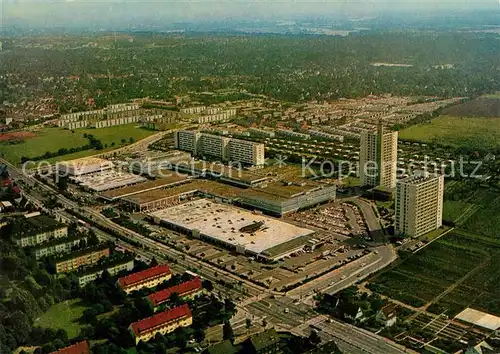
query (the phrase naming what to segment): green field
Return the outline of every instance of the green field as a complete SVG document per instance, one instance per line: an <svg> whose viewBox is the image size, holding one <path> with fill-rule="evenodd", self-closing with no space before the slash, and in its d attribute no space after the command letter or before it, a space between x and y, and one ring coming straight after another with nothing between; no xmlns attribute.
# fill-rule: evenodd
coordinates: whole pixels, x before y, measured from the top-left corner
<svg viewBox="0 0 500 354"><path fill-rule="evenodd" d="M497 194L494 199L484 204L472 215L468 219L464 221L462 227L469 231L490 237L500 240L500 196Z"/></svg>
<svg viewBox="0 0 500 354"><path fill-rule="evenodd" d="M440 313L446 310L448 315L452 316L467 307L471 307L494 314L500 315L500 288L498 284L500 280L500 266L496 261L500 255L500 242L487 237L472 234L462 230L454 230L433 243L420 252L410 257L393 268L376 276L370 280L369 288L377 292L408 304L418 307L428 303L447 290L444 297L428 308L430 312Z"/></svg>
<svg viewBox="0 0 500 354"><path fill-rule="evenodd" d="M451 181L446 183L445 190L445 195L443 209L443 220L452 221L458 225L474 233L484 234L493 236L497 233L479 226L484 222L484 225L497 224L500 226L499 216L494 213L489 212L498 195L497 191L477 186L472 181Z"/></svg>
<svg viewBox="0 0 500 354"><path fill-rule="evenodd" d="M500 147L500 119L496 118L472 118L464 117L464 118L445 116L441 116L427 123L418 124L405 129L399 132L400 139L408 139L432 143L438 143L443 145L494 148Z"/></svg>
<svg viewBox="0 0 500 354"><path fill-rule="evenodd" d="M66 330L69 339L79 336L78 335L82 326L78 322L82 315L86 307L79 305L80 299L74 299L59 303L54 305L40 317L36 319L34 325L44 328L62 329Z"/></svg>
<svg viewBox="0 0 500 354"><path fill-rule="evenodd" d="M456 281L475 268L478 262L482 259L483 255L475 250L470 250L466 248L458 247L447 241L448 237L446 235L403 262L396 267L385 272L377 276L370 281L372 290L417 307L423 306L444 291ZM460 266L457 267L456 260L460 260ZM442 276L446 273L446 277Z"/></svg>
<svg viewBox="0 0 500 354"><path fill-rule="evenodd" d="M458 219L463 217L463 215L467 209L471 207L473 204L468 203L459 201L445 201L443 207L443 219L446 220L455 221Z"/></svg>
<svg viewBox="0 0 500 354"><path fill-rule="evenodd" d="M500 92L495 92L497 93L488 94L481 96L481 97L493 99L500 99Z"/></svg>
<svg viewBox="0 0 500 354"><path fill-rule="evenodd" d="M27 140L20 144L10 145L4 143L0 145L0 148L6 159L16 164L20 163L21 157L34 157L42 155L47 151L54 152L62 148L67 148L83 146L88 144L88 140L82 136L85 134L91 134L96 138L102 141L103 145L108 145L108 150L120 147L122 138L127 140L127 144L131 136L135 140L142 139L155 133L154 131L143 129L134 124L124 125L99 129L80 129L73 131L57 128L45 128L35 132L38 136ZM80 152L51 159L52 162L87 156L96 154L103 151L90 150ZM116 145L111 147L112 142Z"/></svg>

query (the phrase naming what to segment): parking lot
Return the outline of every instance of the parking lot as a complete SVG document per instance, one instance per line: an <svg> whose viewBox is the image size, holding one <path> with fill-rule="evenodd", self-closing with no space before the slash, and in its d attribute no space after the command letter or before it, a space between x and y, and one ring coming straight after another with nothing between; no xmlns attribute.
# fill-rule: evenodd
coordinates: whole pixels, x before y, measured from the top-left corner
<svg viewBox="0 0 500 354"><path fill-rule="evenodd" d="M312 227L319 230L322 230L345 236L365 236L369 234L358 207L349 203L343 203L335 202L307 211L297 213L287 219L290 221L303 226Z"/></svg>

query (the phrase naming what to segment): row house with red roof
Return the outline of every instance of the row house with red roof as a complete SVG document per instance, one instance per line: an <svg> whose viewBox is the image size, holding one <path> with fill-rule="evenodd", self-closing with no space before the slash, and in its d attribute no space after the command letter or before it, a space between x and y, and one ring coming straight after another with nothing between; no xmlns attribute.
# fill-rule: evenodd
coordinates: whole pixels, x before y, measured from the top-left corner
<svg viewBox="0 0 500 354"><path fill-rule="evenodd" d="M192 298L202 292L202 283L200 277L196 277L190 280L168 288L154 293L149 295L148 298L154 309L156 309L160 306L168 301L172 294L177 293L180 298Z"/></svg>
<svg viewBox="0 0 500 354"><path fill-rule="evenodd" d="M186 327L191 326L193 322L191 310L187 304L161 312L160 312L152 316L130 324L129 329L135 339L137 345L141 340L145 342L148 341L158 333L165 335L172 332L179 327Z"/></svg>
<svg viewBox="0 0 500 354"><path fill-rule="evenodd" d="M87 341L82 341L77 343L76 343L67 347L63 348L49 354L90 354L89 346Z"/></svg>
<svg viewBox="0 0 500 354"><path fill-rule="evenodd" d="M118 279L117 284L120 287L128 294L134 291L139 290L145 288L153 288L167 280L171 279L171 272L167 264L163 264L138 272L128 275Z"/></svg>

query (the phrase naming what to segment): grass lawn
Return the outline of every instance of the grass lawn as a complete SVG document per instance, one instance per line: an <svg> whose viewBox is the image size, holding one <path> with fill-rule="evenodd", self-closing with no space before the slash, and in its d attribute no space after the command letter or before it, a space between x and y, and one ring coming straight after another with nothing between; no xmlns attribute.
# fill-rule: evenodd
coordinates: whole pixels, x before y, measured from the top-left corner
<svg viewBox="0 0 500 354"><path fill-rule="evenodd" d="M421 141L429 143L439 143L444 145L493 148L500 147L500 119L496 118L477 118L441 116L429 122L412 126L399 132L400 139L409 139Z"/></svg>
<svg viewBox="0 0 500 354"><path fill-rule="evenodd" d="M34 132L38 135L36 138L28 139L20 144L12 145L2 144L0 148L6 159L14 163L20 163L21 156L34 157L42 155L47 151L54 152L62 148L67 148L83 146L88 144L88 140L83 137L84 134L91 134L111 149L120 147L122 138L127 140L127 144L131 137L137 140L142 139L155 133L154 131L141 128L136 124L130 124L99 129L78 129L73 132L69 130L57 128L45 128ZM54 158L52 162L93 155L102 151L90 150ZM116 143L114 147L111 147L112 143Z"/></svg>
<svg viewBox="0 0 500 354"><path fill-rule="evenodd" d="M379 200L375 201L377 207L385 207L387 209L391 209L394 203L393 201L377 201Z"/></svg>
<svg viewBox="0 0 500 354"><path fill-rule="evenodd" d="M360 178L353 176L349 176L347 177L342 179L342 182L346 185L350 187L356 187L360 186Z"/></svg>
<svg viewBox="0 0 500 354"><path fill-rule="evenodd" d="M425 234L419 237L420 240L424 240L431 241L436 238L440 236L444 233L448 231L450 228L451 227L443 226L443 228L440 228Z"/></svg>
<svg viewBox="0 0 500 354"><path fill-rule="evenodd" d="M76 337L79 333L82 326L77 321L82 315L86 307L79 305L80 299L74 299L59 303L54 305L46 312L42 316L35 320L34 326L38 326L44 328L65 329L70 339Z"/></svg>
<svg viewBox="0 0 500 354"><path fill-rule="evenodd" d="M45 160L52 164L54 163L71 160L77 159L93 155L99 154L110 151L115 150L115 149L121 147L119 146L114 146L116 147L111 147L101 150L93 150L95 149L83 151L70 154L55 157Z"/></svg>
<svg viewBox="0 0 500 354"><path fill-rule="evenodd" d="M500 99L500 92L497 92L492 94L488 94L481 96L481 97L493 99Z"/></svg>

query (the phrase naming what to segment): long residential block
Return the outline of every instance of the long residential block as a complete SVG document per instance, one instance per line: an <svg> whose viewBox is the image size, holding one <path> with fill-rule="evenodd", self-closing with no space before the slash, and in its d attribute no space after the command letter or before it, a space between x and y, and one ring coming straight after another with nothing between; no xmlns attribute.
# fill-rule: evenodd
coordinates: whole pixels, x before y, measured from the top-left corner
<svg viewBox="0 0 500 354"><path fill-rule="evenodd" d="M55 261L56 269L56 273L65 273L73 271L78 270L79 267L94 264L98 262L101 258L109 257L110 252L108 246L103 246L99 247L93 247L82 250L68 254Z"/></svg>
<svg viewBox="0 0 500 354"><path fill-rule="evenodd" d="M67 236L67 226L45 215L39 215L19 220L13 221L13 228L12 232L13 238L16 244L22 247L35 246L54 239L65 237Z"/></svg>
<svg viewBox="0 0 500 354"><path fill-rule="evenodd" d="M69 253L75 246L79 246L82 242L86 242L88 237L84 235L80 236L64 238L56 238L50 241L41 244L35 247L34 250L35 257L37 260L43 257L52 256L50 255Z"/></svg>
<svg viewBox="0 0 500 354"><path fill-rule="evenodd" d="M123 271L129 271L133 270L134 266L134 258L126 258L124 259L115 260L102 265L97 265L85 270L78 274L79 282L80 287L83 287L87 284L95 280L102 275L103 272L106 271L112 276L113 276Z"/></svg>
<svg viewBox="0 0 500 354"><path fill-rule="evenodd" d="M153 307L155 308L167 302L170 297L175 293L180 297L185 298L191 298L198 294L202 291L202 283L200 277L196 277L190 280L163 290L157 292L149 295L148 298Z"/></svg>
<svg viewBox="0 0 500 354"><path fill-rule="evenodd" d="M135 338L136 344L141 341L148 341L158 333L165 335L180 327L187 327L193 324L193 320L191 310L187 304L156 314L148 318L132 323L128 328Z"/></svg>
<svg viewBox="0 0 500 354"><path fill-rule="evenodd" d="M265 161L265 149L264 144L238 139L231 138L219 135L202 133L197 131L178 131L175 135L175 145L177 149L191 152L195 156L200 156L216 158L222 161L228 161L231 163L239 163L247 165L263 166Z"/></svg>
<svg viewBox="0 0 500 354"><path fill-rule="evenodd" d="M121 278L118 281L118 285L127 293L145 288L152 288L170 279L171 277L171 272L169 266L164 264L138 272L129 275Z"/></svg>

